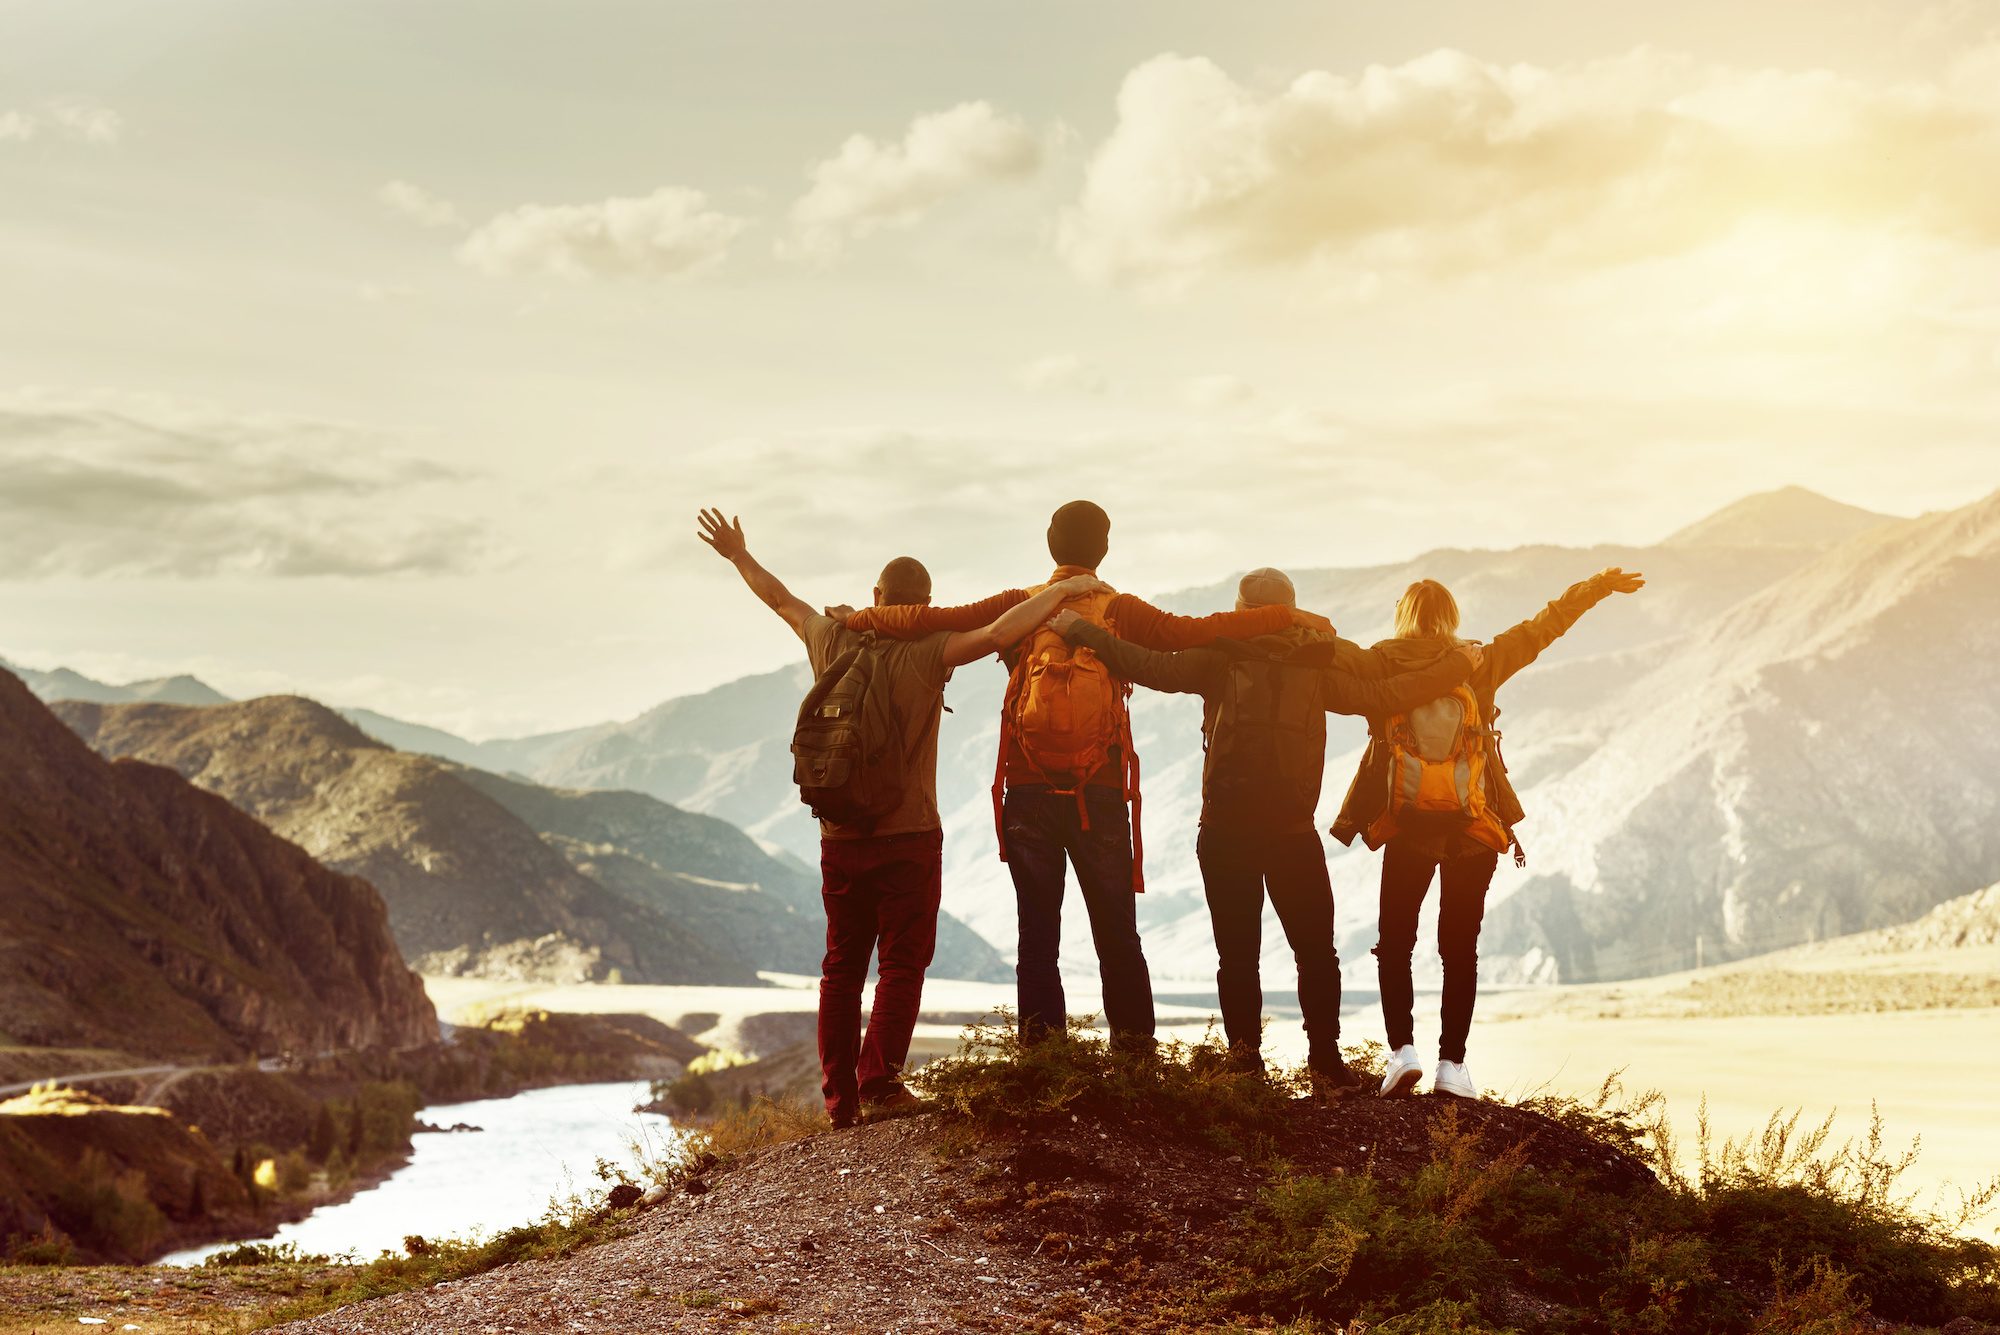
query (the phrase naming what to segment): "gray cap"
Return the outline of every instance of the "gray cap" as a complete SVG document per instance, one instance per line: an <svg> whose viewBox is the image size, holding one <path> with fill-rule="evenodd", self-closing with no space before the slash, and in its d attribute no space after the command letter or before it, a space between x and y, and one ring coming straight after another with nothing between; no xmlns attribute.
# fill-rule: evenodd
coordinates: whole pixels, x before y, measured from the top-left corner
<svg viewBox="0 0 2000 1335"><path fill-rule="evenodd" d="M1266 567L1250 571L1240 580L1237 606L1239 610L1269 605L1296 606L1296 594L1291 580L1285 573L1273 568Z"/></svg>

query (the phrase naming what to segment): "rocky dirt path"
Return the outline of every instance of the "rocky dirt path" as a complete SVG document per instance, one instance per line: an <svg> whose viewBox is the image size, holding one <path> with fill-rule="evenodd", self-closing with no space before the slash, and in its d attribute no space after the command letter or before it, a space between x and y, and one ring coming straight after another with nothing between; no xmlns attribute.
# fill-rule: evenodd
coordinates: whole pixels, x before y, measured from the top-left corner
<svg viewBox="0 0 2000 1335"><path fill-rule="evenodd" d="M1250 1205L1264 1176L1237 1156L1165 1141L1142 1126L1079 1119L976 1144L965 1130L928 1116L819 1136L775 1147L633 1219L623 1235L560 1261L524 1262L469 1279L345 1308L283 1329L318 1334L405 1331L502 1335L600 1330L689 1331L725 1327L777 1331L1060 1331L1121 1326L1153 1307L1163 1294L1196 1280L1231 1232L1231 1217ZM1295 1161L1303 1172L1371 1171L1398 1179L1430 1159L1428 1127L1451 1100L1421 1099L1294 1109ZM1492 1153L1529 1139L1531 1162L1597 1167L1639 1182L1647 1170L1535 1114L1491 1104L1456 1105L1463 1127L1479 1130Z"/></svg>

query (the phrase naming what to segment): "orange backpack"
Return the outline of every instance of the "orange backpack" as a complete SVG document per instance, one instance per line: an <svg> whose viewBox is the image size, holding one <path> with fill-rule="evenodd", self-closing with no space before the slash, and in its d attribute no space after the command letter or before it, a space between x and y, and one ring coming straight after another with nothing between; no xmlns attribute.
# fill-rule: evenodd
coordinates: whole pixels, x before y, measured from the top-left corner
<svg viewBox="0 0 2000 1335"><path fill-rule="evenodd" d="M1462 685L1450 693L1388 720L1386 732L1390 753L1387 806L1369 829L1370 846L1378 847L1402 829L1458 830L1502 853L1512 842L1511 833L1489 805L1486 775L1489 741L1499 737L1483 724L1477 698L1470 686Z"/></svg>
<svg viewBox="0 0 2000 1335"><path fill-rule="evenodd" d="M1073 645L1044 623L1028 635L1020 644L1003 702L1001 743L992 790L1001 860L1006 861L1003 806L1008 738L1054 793L1075 795L1084 830L1090 828L1083 790L1088 778L1108 760L1113 746L1122 751L1125 799L1131 804L1135 891L1143 892L1138 759L1133 749L1127 702L1133 687L1117 679L1091 649ZM1068 599L1061 605L1102 627L1115 593L1097 592ZM1044 585L1028 590L1030 596L1048 587Z"/></svg>

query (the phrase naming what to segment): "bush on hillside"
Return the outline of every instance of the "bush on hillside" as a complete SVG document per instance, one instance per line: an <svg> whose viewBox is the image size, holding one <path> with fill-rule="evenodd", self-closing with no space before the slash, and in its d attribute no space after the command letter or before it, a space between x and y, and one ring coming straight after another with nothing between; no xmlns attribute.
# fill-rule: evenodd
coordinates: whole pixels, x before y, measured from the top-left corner
<svg viewBox="0 0 2000 1335"><path fill-rule="evenodd" d="M2000 1250L1953 1233L1995 1198L1990 1187L1943 1214L1923 1210L1893 1187L1914 1156L1885 1157L1878 1118L1865 1141L1828 1151L1829 1125L1800 1136L1796 1118L1774 1117L1762 1136L1714 1148L1702 1135L1698 1166L1685 1172L1675 1160L1670 1128L1655 1107L1644 1148L1660 1167L1660 1188L1622 1197L1599 1190L1590 1175L1537 1173L1520 1168L1519 1148L1481 1164L1476 1134L1459 1130L1454 1108L1433 1121L1431 1163L1399 1186L1368 1176L1282 1177L1264 1192L1196 1309L1210 1317L1253 1313L1265 1318L1363 1324L1370 1330L1532 1331L1742 1335L1783 1330L1835 1335L1871 1329L1869 1316L1935 1326L1962 1314L1986 1322L2000 1314ZM1638 1118L1600 1103L1575 1107L1566 1123L1616 1147L1625 1144Z"/></svg>
<svg viewBox="0 0 2000 1335"><path fill-rule="evenodd" d="M1027 1126L1086 1112L1098 1117L1142 1120L1176 1133L1200 1137L1222 1150L1262 1160L1274 1153L1289 1097L1306 1089L1304 1070L1263 1076L1230 1069L1228 1047L1213 1032L1194 1045L1179 1041L1131 1047L1118 1046L1090 1030L1088 1019L1070 1018L1065 1032L1025 1042L1005 1010L995 1024L969 1026L959 1052L930 1062L908 1078L909 1086L932 1102L942 1115L990 1128Z"/></svg>
<svg viewBox="0 0 2000 1335"><path fill-rule="evenodd" d="M76 1167L60 1187L49 1207L50 1216L67 1234L92 1251L105 1256L135 1259L149 1254L168 1231L168 1221L147 1195L145 1174L137 1170L119 1171L103 1151L94 1146L86 1149Z"/></svg>

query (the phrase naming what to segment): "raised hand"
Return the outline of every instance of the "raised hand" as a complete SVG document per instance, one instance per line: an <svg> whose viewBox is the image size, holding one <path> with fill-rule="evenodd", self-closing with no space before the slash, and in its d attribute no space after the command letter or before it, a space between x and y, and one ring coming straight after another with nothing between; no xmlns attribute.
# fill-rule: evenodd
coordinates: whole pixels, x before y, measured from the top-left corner
<svg viewBox="0 0 2000 1335"><path fill-rule="evenodd" d="M699 512L700 538L724 558L733 562L747 554L747 542L739 518L726 522L720 510L703 509Z"/></svg>
<svg viewBox="0 0 2000 1335"><path fill-rule="evenodd" d="M1610 592L1625 593L1635 592L1644 586L1645 580L1640 572L1626 572L1617 567L1611 567L1601 572L1594 578Z"/></svg>

